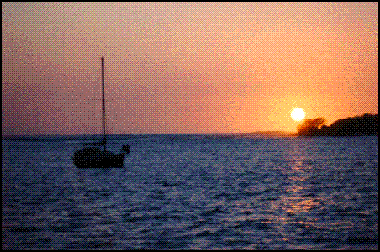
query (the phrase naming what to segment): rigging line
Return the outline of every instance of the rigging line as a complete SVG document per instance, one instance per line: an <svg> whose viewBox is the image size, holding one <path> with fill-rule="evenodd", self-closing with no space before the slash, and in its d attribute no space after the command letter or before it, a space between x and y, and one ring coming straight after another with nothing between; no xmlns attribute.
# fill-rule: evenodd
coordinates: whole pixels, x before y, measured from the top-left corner
<svg viewBox="0 0 380 252"><path fill-rule="evenodd" d="M104 84L104 57L101 58L102 64L102 94L103 100L102 104L103 108L103 138L104 144L103 146L105 152L106 148L106 126L105 109L105 101Z"/></svg>

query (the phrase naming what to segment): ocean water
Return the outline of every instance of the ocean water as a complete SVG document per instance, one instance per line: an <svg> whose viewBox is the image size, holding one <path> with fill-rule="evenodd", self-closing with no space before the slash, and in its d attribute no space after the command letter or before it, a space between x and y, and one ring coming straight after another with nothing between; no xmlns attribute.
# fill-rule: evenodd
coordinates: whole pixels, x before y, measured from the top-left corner
<svg viewBox="0 0 380 252"><path fill-rule="evenodd" d="M246 249L378 249L378 137L264 138L211 138L200 135L137 135L110 140L109 149L118 152L123 143L131 145L131 153L125 158L125 168L95 169L77 169L70 160L74 152L82 147L84 140L52 139L48 141L2 140L2 249Z"/></svg>

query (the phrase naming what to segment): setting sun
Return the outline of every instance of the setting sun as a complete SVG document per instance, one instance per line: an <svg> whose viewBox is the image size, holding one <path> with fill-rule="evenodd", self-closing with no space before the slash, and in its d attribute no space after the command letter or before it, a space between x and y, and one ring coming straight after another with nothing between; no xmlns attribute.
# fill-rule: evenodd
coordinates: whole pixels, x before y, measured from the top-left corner
<svg viewBox="0 0 380 252"><path fill-rule="evenodd" d="M304 119L305 115L305 113L303 109L301 108L294 108L291 113L291 118L296 121L300 121Z"/></svg>

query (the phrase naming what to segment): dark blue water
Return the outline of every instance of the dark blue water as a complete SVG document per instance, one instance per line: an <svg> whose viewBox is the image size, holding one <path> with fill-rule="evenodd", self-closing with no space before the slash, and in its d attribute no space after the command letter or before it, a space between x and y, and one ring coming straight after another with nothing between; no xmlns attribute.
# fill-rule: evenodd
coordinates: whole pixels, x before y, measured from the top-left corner
<svg viewBox="0 0 380 252"><path fill-rule="evenodd" d="M230 139L208 138L204 136L148 135L111 140L108 149L118 152L122 144L131 144L131 152L125 161L125 168L98 169L77 169L70 160L74 152L82 147L82 140L32 141L21 141L5 140L2 145L2 247L10 249L78 249L84 248L115 249L215 249L219 248L266 249L291 249L295 248L314 249L378 249L378 137L322 138L280 138Z"/></svg>

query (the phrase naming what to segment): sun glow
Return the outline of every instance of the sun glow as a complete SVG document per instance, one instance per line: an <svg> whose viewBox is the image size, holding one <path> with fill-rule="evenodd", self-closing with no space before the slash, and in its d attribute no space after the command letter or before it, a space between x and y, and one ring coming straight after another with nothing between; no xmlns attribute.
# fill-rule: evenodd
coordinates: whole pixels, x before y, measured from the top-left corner
<svg viewBox="0 0 380 252"><path fill-rule="evenodd" d="M291 118L296 121L300 121L304 119L305 115L305 113L303 109L301 108L294 108L291 113Z"/></svg>

